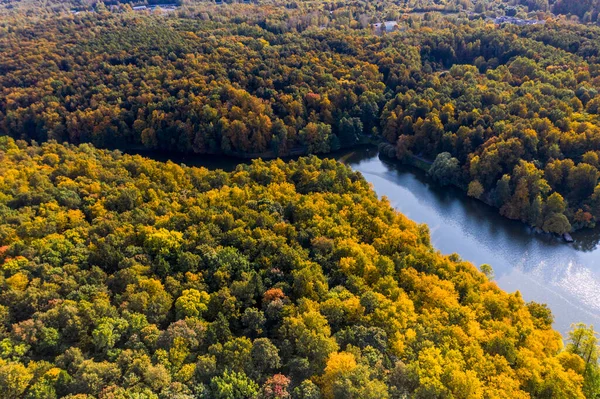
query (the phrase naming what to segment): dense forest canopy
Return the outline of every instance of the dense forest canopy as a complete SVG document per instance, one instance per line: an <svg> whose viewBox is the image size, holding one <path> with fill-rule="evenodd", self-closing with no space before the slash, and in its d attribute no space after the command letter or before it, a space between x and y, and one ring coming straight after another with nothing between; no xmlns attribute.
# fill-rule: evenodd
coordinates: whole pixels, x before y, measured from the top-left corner
<svg viewBox="0 0 600 399"><path fill-rule="evenodd" d="M574 398L595 397L597 390L597 340L589 328L577 327L564 350L560 335L551 328L552 315L544 305L524 302L519 293L506 294L473 266L454 255L444 257L430 246L428 229L395 212L386 200L379 200L361 175L332 160L305 158L286 163L281 160L240 165L231 173L182 166L81 146L48 143L38 146L1 137L0 148L0 396L7 399L98 398L328 398Z"/></svg>
<svg viewBox="0 0 600 399"><path fill-rule="evenodd" d="M317 2L313 4L217 5L193 3L171 13L132 10L130 6L41 19L21 18L0 27L0 133L20 139L82 143L111 148L163 150L196 153L223 153L247 157L319 154L373 140L385 142L381 152L405 162L424 164L440 184L455 184L470 195L498 208L505 217L521 220L543 231L561 234L596 224L600 217L600 94L600 27L552 19L531 26L499 25L476 14L400 13L398 4L388 12L378 4L355 2L347 5ZM380 32L371 24L394 16L397 26L390 32Z"/></svg>
<svg viewBox="0 0 600 399"><path fill-rule="evenodd" d="M492 280L491 266L476 268L456 255L444 256L431 247L427 226L413 223L375 195L361 175L336 162L310 157L288 162L256 160L229 173L160 162L95 147L257 157L320 154L366 142L377 142L383 155L424 168L441 185L451 184L499 209L502 214L555 234L595 225L600 218L600 36L597 0L434 0L325 2L297 1L232 4L182 0L169 9L131 7L160 4L155 1L4 1L0 2L0 399L136 399L541 398L597 398L600 394L597 337L592 328L577 324L564 345L547 307L501 291Z"/></svg>

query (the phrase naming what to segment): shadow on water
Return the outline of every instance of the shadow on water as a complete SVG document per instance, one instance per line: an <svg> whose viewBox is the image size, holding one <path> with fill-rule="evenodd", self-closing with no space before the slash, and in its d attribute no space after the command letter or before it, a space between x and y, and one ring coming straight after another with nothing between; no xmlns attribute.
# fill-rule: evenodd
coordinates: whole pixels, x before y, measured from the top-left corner
<svg viewBox="0 0 600 399"><path fill-rule="evenodd" d="M188 154L173 152L153 150L129 150L124 152L131 155L138 155L162 162L171 161L178 164L184 164L191 167L204 167L211 170L215 170L220 169L229 172L233 171L240 164L248 164L253 161L250 159L243 159L222 155L200 154Z"/></svg>
<svg viewBox="0 0 600 399"><path fill-rule="evenodd" d="M387 167L390 172L394 171L400 176L407 175L419 182L420 186L412 187L427 201L433 202L436 206L445 211L450 212L457 206L457 200L466 216L465 225L467 231L479 230L483 228L487 229L487 233L496 237L504 235L510 236L523 250L527 248L527 242L533 240L550 248L560 248L569 247L582 252L592 252L597 250L600 242L600 226L593 229L580 230L572 234L575 240L572 244L566 243L560 238L550 234L536 233L528 226L521 222L508 219L499 214L498 209L465 195L463 191L454 186L442 187L433 183L424 171L414 167L402 165L379 155L379 160ZM366 154L364 159L368 159Z"/></svg>
<svg viewBox="0 0 600 399"><path fill-rule="evenodd" d="M401 181L414 179L419 184L411 184L409 188L425 202L430 202L443 211L450 212L457 206L457 199L467 216L466 220L468 230L486 228L490 234L508 234L518 242L522 242L525 249L527 241L534 240L550 247L560 247L569 246L579 251L588 252L597 250L600 242L600 226L594 229L587 229L578 231L572 234L575 240L573 244L567 244L562 240L552 235L534 233L531 228L518 221L509 220L499 214L497 209L473 198L467 197L463 191L453 186L441 187L433 182L423 170L413 167L400 164L378 154L377 149L372 147L344 152L337 156L338 160L350 166L355 166L366 160L372 160L375 156L386 167L389 174L395 174Z"/></svg>

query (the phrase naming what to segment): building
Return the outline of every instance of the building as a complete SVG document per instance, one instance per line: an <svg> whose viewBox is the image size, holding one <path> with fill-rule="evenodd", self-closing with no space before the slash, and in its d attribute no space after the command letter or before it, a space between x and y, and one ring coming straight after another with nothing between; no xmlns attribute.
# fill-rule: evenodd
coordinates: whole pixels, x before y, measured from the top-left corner
<svg viewBox="0 0 600 399"><path fill-rule="evenodd" d="M149 9L152 11L159 9L164 13L166 13L174 11L178 9L178 6L175 4L157 4L155 5L149 6Z"/></svg>
<svg viewBox="0 0 600 399"><path fill-rule="evenodd" d="M514 17L502 16L494 19L493 18L494 23L498 25L509 24L520 26L534 25L539 24L544 24L545 22L546 21L534 20L526 20Z"/></svg>
<svg viewBox="0 0 600 399"><path fill-rule="evenodd" d="M395 21L385 21L387 22L373 24L373 27L376 32L380 33L384 32L388 32L388 33L393 31L398 27L398 23Z"/></svg>

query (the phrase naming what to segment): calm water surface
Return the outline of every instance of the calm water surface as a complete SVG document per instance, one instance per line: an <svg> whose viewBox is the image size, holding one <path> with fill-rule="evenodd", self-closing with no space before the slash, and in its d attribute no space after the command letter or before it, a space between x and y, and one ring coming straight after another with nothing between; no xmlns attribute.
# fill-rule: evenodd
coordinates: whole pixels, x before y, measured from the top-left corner
<svg viewBox="0 0 600 399"><path fill-rule="evenodd" d="M576 243L568 244L552 236L534 234L522 223L508 220L500 216L495 209L468 197L458 189L437 187L419 170L398 165L379 157L375 148L363 148L336 154L336 158L358 171L370 182L379 196L386 196L395 208L418 223L425 223L429 225L433 245L443 253L455 253L477 265L487 263L493 266L496 281L500 287L509 292L520 291L525 300L547 303L555 314L555 327L564 334L569 330L571 323L580 321L600 327L600 229L590 230L573 234ZM150 156L156 159L169 159L186 164L231 170L240 162L232 159L212 157Z"/></svg>
<svg viewBox="0 0 600 399"><path fill-rule="evenodd" d="M341 155L339 159L361 173L372 185L379 196L386 196L395 208L416 222L429 224L433 245L443 253L457 253L464 259L479 265L487 263L493 266L496 281L500 287L509 292L520 291L525 300L532 300L548 304L555 315L555 327L564 334L569 330L570 324L580 321L600 327L600 229L589 230L573 234L576 243L568 244L552 236L534 234L522 223L508 220L499 215L495 209L466 196L458 189L436 187L421 171L395 164L379 157L375 149L361 149Z"/></svg>

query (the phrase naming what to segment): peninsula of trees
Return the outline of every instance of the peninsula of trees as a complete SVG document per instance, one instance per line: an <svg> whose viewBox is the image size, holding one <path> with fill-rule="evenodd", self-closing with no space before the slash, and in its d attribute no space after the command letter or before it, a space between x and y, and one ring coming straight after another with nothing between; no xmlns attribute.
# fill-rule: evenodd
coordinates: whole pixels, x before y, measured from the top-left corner
<svg viewBox="0 0 600 399"><path fill-rule="evenodd" d="M180 166L93 148L89 143L78 146L49 143L38 146L0 136L0 397L7 399L228 398L329 399L442 398L594 398L598 393L597 340L591 329L575 328L566 349L552 325L552 314L544 305L524 302L519 293L506 294L473 266L455 255L443 256L430 246L428 229L409 220L375 195L361 175L334 161L312 157L286 163L281 160L240 165L232 173Z"/></svg>

